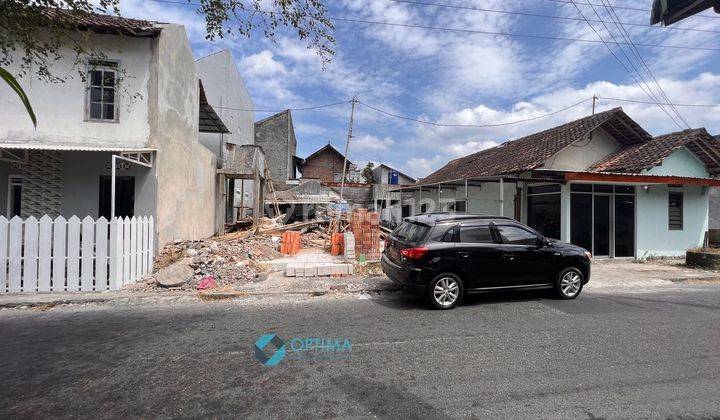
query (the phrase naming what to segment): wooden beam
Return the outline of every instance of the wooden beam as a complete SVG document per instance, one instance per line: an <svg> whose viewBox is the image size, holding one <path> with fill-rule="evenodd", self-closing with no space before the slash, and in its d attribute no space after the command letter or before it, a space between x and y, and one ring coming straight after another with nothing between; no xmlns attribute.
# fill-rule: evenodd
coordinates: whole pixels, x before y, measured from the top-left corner
<svg viewBox="0 0 720 420"><path fill-rule="evenodd" d="M691 185L711 186L720 187L720 179L698 178L671 176L638 175L630 174L598 173L585 172L565 172L565 181L580 181L603 182L638 183L649 184Z"/></svg>

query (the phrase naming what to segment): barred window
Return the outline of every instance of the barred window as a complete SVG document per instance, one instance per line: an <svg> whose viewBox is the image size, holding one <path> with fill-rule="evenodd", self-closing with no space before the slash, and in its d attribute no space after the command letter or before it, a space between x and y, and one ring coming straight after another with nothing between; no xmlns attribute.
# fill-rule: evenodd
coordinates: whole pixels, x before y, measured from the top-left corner
<svg viewBox="0 0 720 420"><path fill-rule="evenodd" d="M669 192L668 198L668 202L669 230L683 230L683 192Z"/></svg>
<svg viewBox="0 0 720 420"><path fill-rule="evenodd" d="M89 85L87 115L87 120L102 121L117 121L117 106L116 99L117 77L117 63L106 61L99 63L93 62L89 64L88 73L88 81Z"/></svg>

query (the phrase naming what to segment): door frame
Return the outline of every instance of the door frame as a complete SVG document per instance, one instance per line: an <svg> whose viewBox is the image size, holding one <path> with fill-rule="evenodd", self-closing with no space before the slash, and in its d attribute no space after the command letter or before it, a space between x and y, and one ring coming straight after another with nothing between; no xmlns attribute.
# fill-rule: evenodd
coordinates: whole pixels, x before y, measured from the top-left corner
<svg viewBox="0 0 720 420"><path fill-rule="evenodd" d="M8 182L6 202L6 216L8 220L12 217L11 214L11 199L13 194L12 187L19 185L21 188L21 201L22 199L23 175L11 174L8 177ZM15 181L19 178L19 182Z"/></svg>
<svg viewBox="0 0 720 420"><path fill-rule="evenodd" d="M612 192L595 192L594 189L590 191L570 191L570 200L573 194L592 195L591 208L591 242L592 246L591 253L600 258L634 258L637 250L637 207L638 201L637 186L633 184L604 184L590 183L592 184L579 183L585 185L610 185L614 188ZM635 197L633 213L633 222L635 226L633 244L634 242L633 256L625 257L616 257L615 240L615 223L616 219L615 208L615 200L617 195L627 195ZM594 223L595 219L595 196L609 196L609 236L609 255L595 255L595 228ZM614 189L617 185L624 186L631 186L635 188L634 194L620 192L618 194ZM572 211L568 217L572 218ZM571 237L571 232L567 235Z"/></svg>

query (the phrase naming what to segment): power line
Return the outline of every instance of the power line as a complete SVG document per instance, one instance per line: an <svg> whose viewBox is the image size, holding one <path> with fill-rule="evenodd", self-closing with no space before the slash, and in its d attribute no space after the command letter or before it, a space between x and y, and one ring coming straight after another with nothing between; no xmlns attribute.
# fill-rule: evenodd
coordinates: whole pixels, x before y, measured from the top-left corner
<svg viewBox="0 0 720 420"><path fill-rule="evenodd" d="M452 28L423 25L388 22L336 17L329 17L329 19L339 21L355 23L402 27L431 30L446 31L451 32L502 36L511 37L527 38L564 41L571 42L583 42L587 43L600 44L602 41L581 38L561 37L541 35L522 34L507 32L502 32ZM720 48L683 46L660 44L636 44L643 47L651 47L675 49L701 50L710 51L720 51Z"/></svg>
<svg viewBox="0 0 720 420"><path fill-rule="evenodd" d="M293 108L287 108L279 110L261 109L238 108L218 106L210 104L213 108L230 110L246 112L262 112L277 113L287 111L305 111L326 108L339 105L350 103L349 99L348 101L343 101L332 103L314 106Z"/></svg>
<svg viewBox="0 0 720 420"><path fill-rule="evenodd" d="M568 106L539 116L504 123L486 124L445 124L422 120L389 112L360 101L358 103L368 108L385 115L401 119L438 127L453 127L482 128L487 128L505 126L532 121L548 117L565 111L580 105L591 100L593 98L587 98Z"/></svg>
<svg viewBox="0 0 720 420"><path fill-rule="evenodd" d="M659 102L651 89L644 87L642 83L637 79L633 73L621 59L617 55L603 38L601 35L590 22L588 22L583 12L573 0L570 0L577 10L581 17L586 20L588 25L612 55L622 66L650 99L654 100L658 107L665 112L672 121L682 129L682 127L674 118ZM642 76L622 48L620 47L621 52L623 53L628 60L630 65L633 67L640 78L644 80ZM606 30L610 33L611 37L615 40L614 36L605 25ZM619 46L616 41L616 45Z"/></svg>
<svg viewBox="0 0 720 420"><path fill-rule="evenodd" d="M638 49L634 46L634 42L617 15L610 0L607 0L607 6L605 8L612 21L629 44L630 44L631 50L639 60L642 65L650 76L652 80L657 87L661 95L679 119L689 128L691 128L675 106L673 106L669 98ZM606 5L606 0L600 0L603 5Z"/></svg>
<svg viewBox="0 0 720 420"><path fill-rule="evenodd" d="M332 21L377 25L395 27L401 27L468 34L473 34L512 37L532 39L537 39L552 40L570 42L580 42L596 44L600 44L602 41L589 39L543 35L523 34L508 32L489 31L473 29L451 28L439 26L435 26L379 21L333 16L326 16ZM720 51L720 48L693 46L684 46L676 45L635 43L635 45L642 47L655 48L663 48L685 50ZM168 0L150 0L152 1L177 4L187 6L199 6L199 4L187 2ZM277 12L269 11L253 11L255 12L269 14L277 14Z"/></svg>
<svg viewBox="0 0 720 420"><path fill-rule="evenodd" d="M529 12L491 9L471 6L464 6L430 2L409 0L389 0L397 3L453 9L460 10L468 10L482 12L504 14L522 16L543 18L578 21L583 21L583 19L577 17L553 15ZM645 24L623 22L624 25L648 28L687 31L693 31L711 33L720 33L720 31L696 28L686 28L671 26L656 26ZM590 21L596 23L601 23L601 20L591 20ZM581 5L586 3L577 3Z"/></svg>
<svg viewBox="0 0 720 420"><path fill-rule="evenodd" d="M634 7L622 6L616 6L617 9L621 9L625 10L647 12L651 12L651 9L638 8ZM570 4L573 2L570 0L544 0L546 1L565 4ZM720 18L720 16L704 14L697 14L693 16L708 18ZM601 6L600 4L592 3L588 0L588 2L578 2L579 5L583 5L588 6L588 5Z"/></svg>
<svg viewBox="0 0 720 420"><path fill-rule="evenodd" d="M621 98L607 97L598 95L599 99L632 103L649 104L655 105L658 103L648 101L636 100ZM675 103L671 103L671 105L679 107L694 107L705 108L720 107L720 103L716 104L693 104Z"/></svg>

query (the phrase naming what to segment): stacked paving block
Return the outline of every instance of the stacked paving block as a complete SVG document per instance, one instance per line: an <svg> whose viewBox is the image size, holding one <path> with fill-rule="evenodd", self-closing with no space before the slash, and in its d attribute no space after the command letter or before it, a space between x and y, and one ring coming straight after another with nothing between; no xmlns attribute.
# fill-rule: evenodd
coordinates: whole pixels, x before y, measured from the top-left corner
<svg viewBox="0 0 720 420"><path fill-rule="evenodd" d="M359 209L352 212L350 223L350 228L354 234L355 244L355 254L359 257L364 256L367 261L375 261L380 259L380 238L379 213L375 212L369 212L365 209Z"/></svg>

